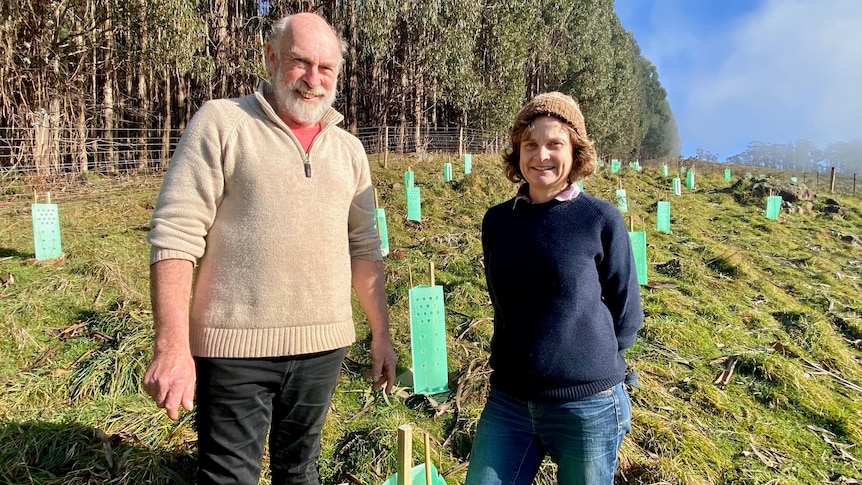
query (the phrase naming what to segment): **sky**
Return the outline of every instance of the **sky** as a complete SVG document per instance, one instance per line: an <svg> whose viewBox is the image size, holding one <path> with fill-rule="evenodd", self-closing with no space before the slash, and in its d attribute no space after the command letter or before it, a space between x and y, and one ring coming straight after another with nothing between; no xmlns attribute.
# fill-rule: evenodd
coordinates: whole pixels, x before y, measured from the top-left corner
<svg viewBox="0 0 862 485"><path fill-rule="evenodd" d="M786 143L803 138L822 148L831 143L862 139L862 0L615 0L615 9L624 28L633 34L643 56L655 65L680 131L683 157L694 156L697 148L711 152L722 160L745 151L749 142Z"/></svg>

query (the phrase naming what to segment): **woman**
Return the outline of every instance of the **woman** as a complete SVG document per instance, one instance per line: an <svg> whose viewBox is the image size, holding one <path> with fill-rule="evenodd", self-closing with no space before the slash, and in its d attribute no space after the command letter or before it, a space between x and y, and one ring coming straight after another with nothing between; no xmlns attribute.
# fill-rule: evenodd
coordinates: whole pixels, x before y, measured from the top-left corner
<svg viewBox="0 0 862 485"><path fill-rule="evenodd" d="M490 363L492 370L488 400L479 422L472 449L466 484L531 484L546 454L557 464L559 484L612 484L622 439L630 429L631 406L624 383L628 371L622 352L632 346L643 319L635 265L625 222L615 205L581 192L574 182L595 172L597 158L578 104L570 96L554 92L537 95L520 110L510 133L512 148L504 158L507 179L522 184L515 197L490 209L483 219L482 238L487 284L495 314Z"/></svg>

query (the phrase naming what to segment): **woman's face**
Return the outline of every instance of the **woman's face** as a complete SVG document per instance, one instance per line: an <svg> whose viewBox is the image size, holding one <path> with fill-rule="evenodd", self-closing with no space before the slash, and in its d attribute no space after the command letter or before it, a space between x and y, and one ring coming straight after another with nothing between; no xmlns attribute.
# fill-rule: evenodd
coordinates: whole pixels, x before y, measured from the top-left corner
<svg viewBox="0 0 862 485"><path fill-rule="evenodd" d="M537 117L531 124L533 130L527 130L524 138L520 143L520 170L525 180L529 183L530 197L534 202L545 202L552 199L568 185L568 177L573 167L573 148L569 131L565 127L558 119L548 116Z"/></svg>

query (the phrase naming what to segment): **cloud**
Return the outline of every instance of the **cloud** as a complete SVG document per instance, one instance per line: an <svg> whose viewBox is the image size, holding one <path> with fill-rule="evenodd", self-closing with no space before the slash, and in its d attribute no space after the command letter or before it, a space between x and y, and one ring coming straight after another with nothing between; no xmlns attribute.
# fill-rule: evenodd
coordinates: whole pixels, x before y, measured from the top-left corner
<svg viewBox="0 0 862 485"><path fill-rule="evenodd" d="M749 141L783 143L798 139L806 139L822 147L831 142L862 138L862 28L862 2L855 0L831 0L827 2L813 2L805 0L769 0L736 21L728 32L707 32L703 40L686 48L689 55L696 54L689 67L686 94L682 99L682 105L674 108L687 152L699 145L726 158L741 151ZM679 84L681 72L676 72L673 84ZM733 147L733 153L720 151Z"/></svg>

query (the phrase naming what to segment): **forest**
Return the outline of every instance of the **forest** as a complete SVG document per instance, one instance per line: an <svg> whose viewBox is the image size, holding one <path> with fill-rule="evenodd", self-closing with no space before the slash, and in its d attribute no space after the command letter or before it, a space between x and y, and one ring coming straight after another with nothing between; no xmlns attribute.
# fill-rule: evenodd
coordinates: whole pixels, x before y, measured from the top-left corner
<svg viewBox="0 0 862 485"><path fill-rule="evenodd" d="M642 56L634 37L620 25L612 0L575 0L527 2L491 0L0 0L0 166L35 171L40 175L164 168L179 133L202 103L211 98L242 96L251 92L265 75L261 54L273 20L291 12L315 11L329 20L349 44L335 107L345 115L344 127L354 132L364 127L391 127L398 141L393 149L421 151L429 129L471 129L488 134L506 134L507 125L524 101L536 93L552 90L567 92L581 102L589 131L603 157L629 160L679 156L679 131L654 65Z"/></svg>

